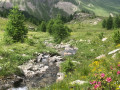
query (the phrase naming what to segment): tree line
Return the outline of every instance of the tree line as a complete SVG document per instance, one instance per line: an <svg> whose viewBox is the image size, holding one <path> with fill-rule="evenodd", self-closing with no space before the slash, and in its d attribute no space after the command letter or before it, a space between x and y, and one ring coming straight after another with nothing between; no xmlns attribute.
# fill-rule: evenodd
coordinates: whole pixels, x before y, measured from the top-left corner
<svg viewBox="0 0 120 90"><path fill-rule="evenodd" d="M59 43L63 40L69 36L70 36L70 32L73 30L71 30L66 26L64 25L65 21L63 19L61 15L58 15L56 18L52 19L47 22L43 21L42 22L38 27L37 31L47 32L54 37L54 41L57 43Z"/></svg>
<svg viewBox="0 0 120 90"><path fill-rule="evenodd" d="M106 30L116 29L120 28L120 16L118 14L116 17L112 17L111 15L106 19L104 19L102 23L102 27L108 29Z"/></svg>
<svg viewBox="0 0 120 90"><path fill-rule="evenodd" d="M8 17L8 22L6 26L4 38L7 40L9 39L10 41L10 39L14 42L24 42L24 41L27 37L28 30L26 26L24 24L25 20L25 16L20 12L18 7L14 7L14 8L10 10L10 13ZM59 43L70 35L71 30L66 26L65 27L64 22L61 16L62 15L58 15L56 18L52 19L47 22L43 21L42 22L38 27L37 31L47 32L52 36L54 37L54 41L58 43Z"/></svg>

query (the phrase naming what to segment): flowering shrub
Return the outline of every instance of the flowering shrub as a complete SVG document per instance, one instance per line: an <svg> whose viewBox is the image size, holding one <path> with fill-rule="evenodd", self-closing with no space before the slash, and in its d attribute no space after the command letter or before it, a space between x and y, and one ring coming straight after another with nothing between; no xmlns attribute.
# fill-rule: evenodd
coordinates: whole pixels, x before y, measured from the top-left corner
<svg viewBox="0 0 120 90"><path fill-rule="evenodd" d="M94 90L107 90L105 89L110 90L120 90L120 62L116 62L116 64L114 60L114 63L113 63L108 60L98 60L100 61L95 61L90 64L89 67L91 68L91 72L89 76L90 80L91 89Z"/></svg>

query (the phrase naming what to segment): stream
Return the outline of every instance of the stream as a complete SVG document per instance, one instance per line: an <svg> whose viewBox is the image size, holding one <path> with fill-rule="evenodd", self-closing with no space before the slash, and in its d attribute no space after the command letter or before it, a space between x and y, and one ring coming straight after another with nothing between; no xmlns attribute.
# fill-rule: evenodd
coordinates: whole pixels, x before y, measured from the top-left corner
<svg viewBox="0 0 120 90"><path fill-rule="evenodd" d="M63 58L64 56L73 55L76 53L77 49L77 48L70 46L70 44L64 44L66 45L62 44L56 45L55 46L51 44L54 49L55 47L57 51L58 49L58 54L61 54L59 55L55 55L48 53L38 53L36 59L30 60L22 65L17 67L23 72L23 77L14 75L14 79L13 80L13 76L9 77L9 79L6 79L6 80L8 84L6 86L6 84L2 86L0 86L0 90L2 89L3 90L29 90L29 88L42 88L52 84L55 82L56 82L57 78L61 77L57 74L60 74L59 70L60 64L64 61ZM49 46L49 44L48 44L45 46ZM9 88L10 87L12 88Z"/></svg>

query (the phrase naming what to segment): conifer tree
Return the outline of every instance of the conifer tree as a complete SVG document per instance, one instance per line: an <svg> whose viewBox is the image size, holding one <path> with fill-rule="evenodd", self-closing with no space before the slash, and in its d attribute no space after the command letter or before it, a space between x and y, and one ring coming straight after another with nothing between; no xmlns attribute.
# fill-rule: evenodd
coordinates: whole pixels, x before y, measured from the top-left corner
<svg viewBox="0 0 120 90"><path fill-rule="evenodd" d="M113 28L113 17L112 19L111 14L107 20L106 25L107 30L109 30Z"/></svg>
<svg viewBox="0 0 120 90"><path fill-rule="evenodd" d="M120 28L120 19L117 15L115 18L114 24L114 28Z"/></svg>
<svg viewBox="0 0 120 90"><path fill-rule="evenodd" d="M25 39L28 32L28 29L25 27L24 22L25 18L24 15L23 16L21 12L20 12L18 7L14 7L10 12L9 17L8 15L9 20L7 24L5 32L7 33L5 34L9 36L16 42L23 41L24 39L24 37Z"/></svg>
<svg viewBox="0 0 120 90"><path fill-rule="evenodd" d="M42 22L39 27L38 30L39 31L46 32L46 25L45 21L42 21Z"/></svg>
<svg viewBox="0 0 120 90"><path fill-rule="evenodd" d="M105 28L106 28L106 20L104 19L102 23L102 27Z"/></svg>
<svg viewBox="0 0 120 90"><path fill-rule="evenodd" d="M51 36L53 33L52 26L53 28L54 20L52 19L48 22L47 27L47 33L48 31Z"/></svg>

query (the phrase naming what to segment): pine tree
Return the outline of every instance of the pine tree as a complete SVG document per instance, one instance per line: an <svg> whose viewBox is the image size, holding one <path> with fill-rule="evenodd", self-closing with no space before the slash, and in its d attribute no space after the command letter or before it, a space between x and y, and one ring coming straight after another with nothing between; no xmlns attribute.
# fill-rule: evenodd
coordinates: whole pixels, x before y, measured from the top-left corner
<svg viewBox="0 0 120 90"><path fill-rule="evenodd" d="M7 35L11 37L15 42L23 41L24 39L24 37L25 39L28 32L28 29L25 27L24 22L25 19L24 14L23 16L21 12L20 12L18 7L14 7L10 12L9 17L8 15L9 20L7 24L6 29L5 31Z"/></svg>
<svg viewBox="0 0 120 90"><path fill-rule="evenodd" d="M120 19L117 15L115 18L114 24L114 28L120 28Z"/></svg>
<svg viewBox="0 0 120 90"><path fill-rule="evenodd" d="M56 19L54 23L52 28L53 32L53 35L55 42L59 43L69 36L70 36L70 34L71 30L66 26L65 27L63 23L60 19Z"/></svg>
<svg viewBox="0 0 120 90"><path fill-rule="evenodd" d="M46 25L45 21L41 21L43 22L39 25L38 30L39 31L46 32Z"/></svg>
<svg viewBox="0 0 120 90"><path fill-rule="evenodd" d="M109 30L113 28L113 19L110 15L108 19L107 18L106 26L107 30Z"/></svg>
<svg viewBox="0 0 120 90"><path fill-rule="evenodd" d="M47 27L47 33L48 31L51 36L53 33L52 26L53 28L54 20L52 19L48 22Z"/></svg>
<svg viewBox="0 0 120 90"><path fill-rule="evenodd" d="M102 23L102 27L105 28L106 28L106 20L104 19Z"/></svg>

